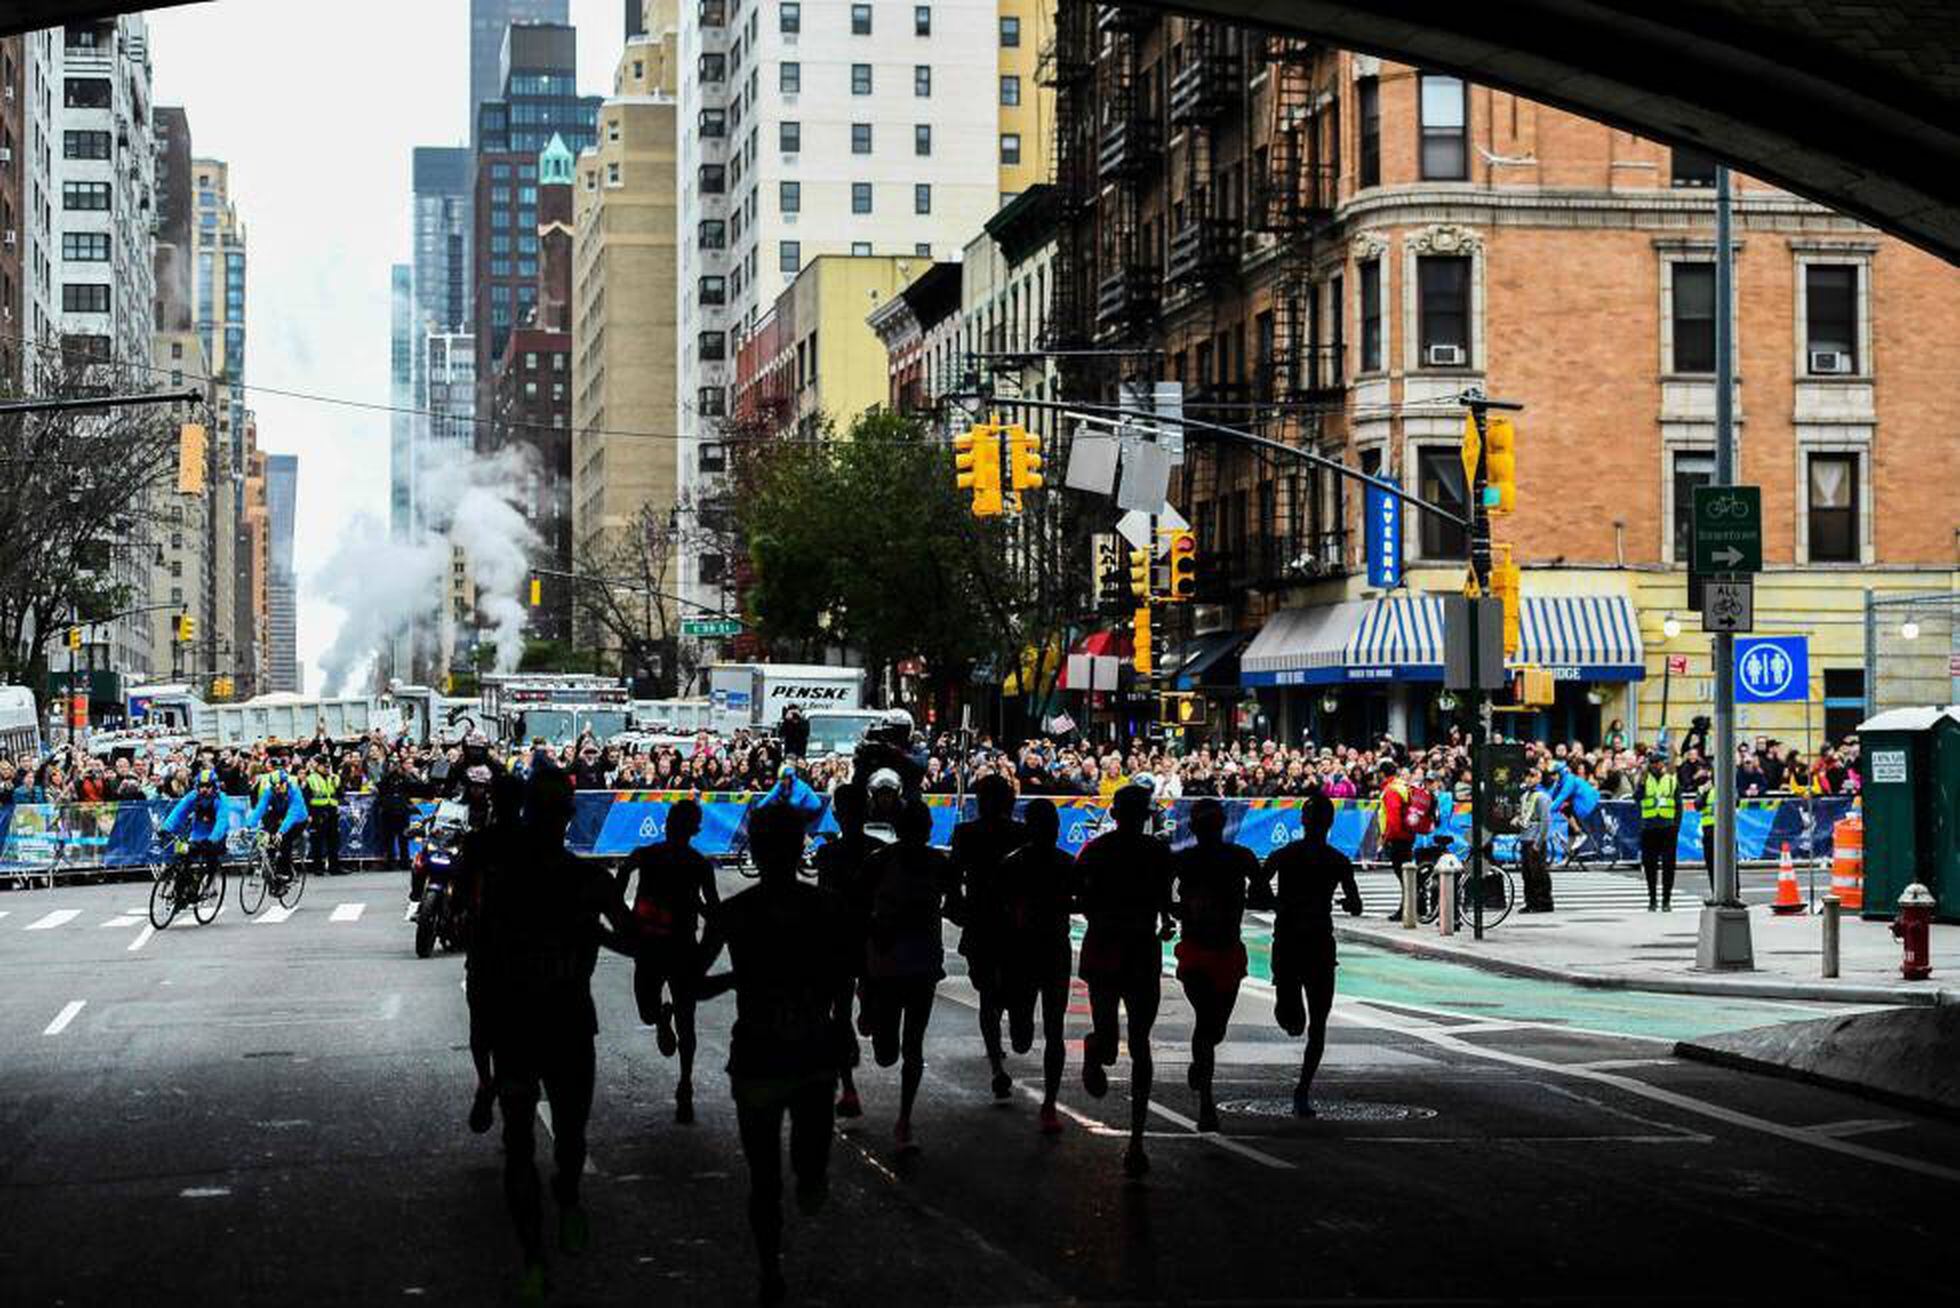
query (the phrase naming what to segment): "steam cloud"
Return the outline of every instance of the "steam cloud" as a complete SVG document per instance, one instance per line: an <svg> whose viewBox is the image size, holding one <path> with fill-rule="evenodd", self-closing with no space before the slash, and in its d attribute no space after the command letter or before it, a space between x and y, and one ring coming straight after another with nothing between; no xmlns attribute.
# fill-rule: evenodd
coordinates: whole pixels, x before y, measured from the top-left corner
<svg viewBox="0 0 1960 1308"><path fill-rule="evenodd" d="M323 598L343 610L344 622L321 662L326 695L341 694L403 626L433 614L442 602L453 542L466 552L499 671L514 671L523 651L526 611L518 592L528 573L528 555L539 539L522 511L528 477L520 450L484 457L453 447L423 444L418 475L430 522L449 522L449 533L406 544L391 541L387 525L366 514L359 515L314 580Z"/></svg>

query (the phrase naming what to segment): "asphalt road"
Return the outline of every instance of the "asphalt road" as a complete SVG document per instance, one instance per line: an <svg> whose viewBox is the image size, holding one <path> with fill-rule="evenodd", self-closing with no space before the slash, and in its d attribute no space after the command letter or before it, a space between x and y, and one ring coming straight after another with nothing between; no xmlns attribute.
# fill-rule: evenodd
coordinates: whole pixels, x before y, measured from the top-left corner
<svg viewBox="0 0 1960 1308"><path fill-rule="evenodd" d="M941 985L918 1124L923 1154L901 1166L890 1144L895 1073L869 1072L865 1125L837 1138L831 1206L815 1219L789 1218L792 1300L824 1304L1552 1302L1669 1301L1951 1301L1950 1218L1960 1194L1960 1127L1834 1093L1672 1059L1671 1037L1819 1014L1815 1006L1588 993L1352 949L1321 1083L1324 1117L1306 1124L1281 1115L1299 1048L1274 1027L1266 987L1249 982L1220 1062L1226 1134L1197 1136L1183 1075L1189 1011L1167 981L1148 1181L1126 1184L1119 1170L1127 1062L1104 1102L1084 1095L1072 1045L1063 1137L1036 1134L1032 1098L993 1103L963 978ZM470 1087L459 959L414 959L395 876L316 881L286 921L244 921L233 900L213 925L149 932L130 885L0 893L0 1301L13 1305L500 1303L513 1285L517 1254L501 1207L499 1144L463 1128ZM754 1295L743 1169L722 1073L729 1000L705 1008L698 1123L671 1124L672 1071L633 1016L625 961L607 958L595 982L603 1028L587 1196L595 1239L583 1258L553 1260L554 1303L745 1303Z"/></svg>

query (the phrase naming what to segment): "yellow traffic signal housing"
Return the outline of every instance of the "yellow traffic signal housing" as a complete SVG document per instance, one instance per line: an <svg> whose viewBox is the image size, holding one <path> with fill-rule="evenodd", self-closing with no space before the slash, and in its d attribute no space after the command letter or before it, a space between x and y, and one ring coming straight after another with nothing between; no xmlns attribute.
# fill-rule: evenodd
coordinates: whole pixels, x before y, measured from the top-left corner
<svg viewBox="0 0 1960 1308"><path fill-rule="evenodd" d="M1504 650L1507 657L1515 656L1520 646L1521 638L1521 570L1511 562L1511 550L1507 547L1498 547L1497 556L1492 565L1490 576L1492 596L1501 600L1503 608L1503 630Z"/></svg>
<svg viewBox="0 0 1960 1308"><path fill-rule="evenodd" d="M196 619L190 615L182 614L175 619L175 639L180 643L189 644L194 642L196 635Z"/></svg>
<svg viewBox="0 0 1960 1308"><path fill-rule="evenodd" d="M542 601L542 582L540 577L532 576L529 581L529 606L534 607L541 607Z"/></svg>
<svg viewBox="0 0 1960 1308"><path fill-rule="evenodd" d="M1529 706L1550 706L1556 702L1556 684L1550 669L1533 667L1519 670L1517 677L1517 694L1520 703Z"/></svg>
<svg viewBox="0 0 1960 1308"><path fill-rule="evenodd" d="M1044 485L1042 447L1041 436L1017 426L1008 429L1009 469L1011 488L1016 491L1039 489Z"/></svg>
<svg viewBox="0 0 1960 1308"><path fill-rule="evenodd" d="M1475 485L1477 465L1483 445L1474 414L1466 414L1460 449L1465 478L1464 483L1466 491Z"/></svg>
<svg viewBox="0 0 1960 1308"><path fill-rule="evenodd" d="M1160 720L1163 724L1179 727L1202 726L1206 720L1205 702L1199 695L1184 693L1164 695L1160 700Z"/></svg>
<svg viewBox="0 0 1960 1308"><path fill-rule="evenodd" d="M1493 415L1488 419L1485 458L1486 481L1485 504L1492 514L1508 514L1514 511L1516 503L1516 433L1513 421L1507 416Z"/></svg>
<svg viewBox="0 0 1960 1308"><path fill-rule="evenodd" d="M999 516L1004 510L1000 443L1000 428L987 424L980 424L954 438L958 488L972 493L971 511L975 517Z"/></svg>
<svg viewBox="0 0 1960 1308"><path fill-rule="evenodd" d="M1167 597L1171 602L1188 602L1195 596L1197 561L1195 534L1188 530L1173 530L1165 533L1169 547L1169 578Z"/></svg>
<svg viewBox="0 0 1960 1308"><path fill-rule="evenodd" d="M71 626L66 633L66 647L71 650L79 650L83 645L82 630L79 626Z"/></svg>
<svg viewBox="0 0 1960 1308"><path fill-rule="evenodd" d="M1130 554L1130 590L1135 597L1147 603L1152 598L1154 562L1151 552L1147 550L1132 550Z"/></svg>
<svg viewBox="0 0 1960 1308"><path fill-rule="evenodd" d="M1133 624L1133 666L1136 673L1143 676L1151 676L1154 669L1151 609L1146 605L1137 608L1134 613Z"/></svg>

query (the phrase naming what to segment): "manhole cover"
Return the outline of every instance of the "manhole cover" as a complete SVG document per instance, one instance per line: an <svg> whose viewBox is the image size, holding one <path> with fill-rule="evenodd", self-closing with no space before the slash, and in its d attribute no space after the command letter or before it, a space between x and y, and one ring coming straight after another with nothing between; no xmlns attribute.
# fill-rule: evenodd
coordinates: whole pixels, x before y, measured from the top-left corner
<svg viewBox="0 0 1960 1308"><path fill-rule="evenodd" d="M1382 1102L1318 1099L1314 1103L1318 1120L1349 1122L1392 1122L1430 1119L1436 1116L1436 1110L1420 1106ZM1293 1118L1293 1105L1290 1097L1271 1097L1221 1102L1219 1106L1223 1112L1262 1117Z"/></svg>

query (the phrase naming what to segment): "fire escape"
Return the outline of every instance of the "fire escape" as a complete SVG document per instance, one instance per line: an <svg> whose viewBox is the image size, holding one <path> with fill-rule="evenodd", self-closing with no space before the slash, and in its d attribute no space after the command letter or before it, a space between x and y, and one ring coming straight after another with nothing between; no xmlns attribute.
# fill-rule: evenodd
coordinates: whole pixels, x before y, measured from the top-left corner
<svg viewBox="0 0 1960 1308"><path fill-rule="evenodd" d="M1153 331L1159 305L1160 271L1141 229L1142 192L1162 157L1161 125L1145 92L1139 69L1139 35L1157 20L1150 11L1104 5L1096 20L1104 42L1097 70L1097 176L1104 191L1098 214L1099 277L1096 286L1096 337L1103 344L1139 340Z"/></svg>
<svg viewBox="0 0 1960 1308"><path fill-rule="evenodd" d="M1240 231L1236 216L1227 212L1214 157L1214 133L1237 105L1242 89L1240 56L1225 48L1223 28L1211 23L1194 23L1187 32L1184 62L1171 81L1168 117L1173 128L1184 128L1183 203L1175 210L1165 277L1173 295L1203 293L1236 277L1240 252Z"/></svg>
<svg viewBox="0 0 1960 1308"><path fill-rule="evenodd" d="M1058 232L1050 279L1050 302L1040 347L1052 351L1080 350L1092 342L1090 312L1094 299L1094 213L1098 191L1095 154L1095 65L1098 6L1090 0L1057 0L1054 36L1040 58L1037 77L1056 92L1052 156L1058 207ZM1076 393L1081 367L1064 363L1061 369L1070 393Z"/></svg>

